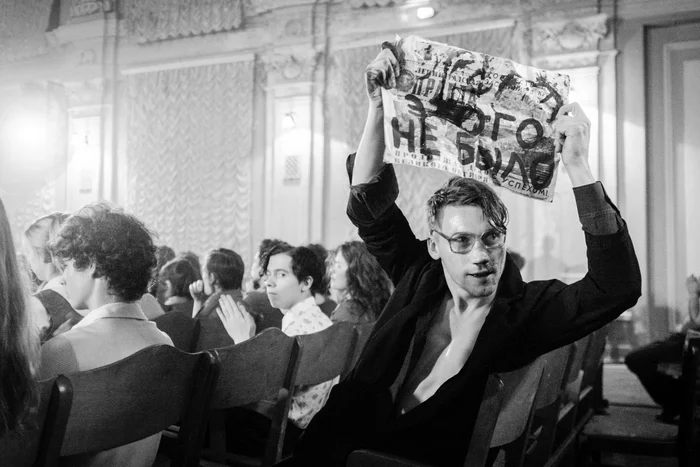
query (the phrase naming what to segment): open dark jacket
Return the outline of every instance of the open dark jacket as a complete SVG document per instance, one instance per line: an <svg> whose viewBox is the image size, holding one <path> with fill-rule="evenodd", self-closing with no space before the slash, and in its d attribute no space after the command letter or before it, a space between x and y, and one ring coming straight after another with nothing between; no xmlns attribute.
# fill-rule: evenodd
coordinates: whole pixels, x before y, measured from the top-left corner
<svg viewBox="0 0 700 467"><path fill-rule="evenodd" d="M405 217L393 201L388 208L377 209L372 200L389 197L396 199L398 187L392 166L385 166L376 182L352 190L347 212L371 252L390 276L396 288L380 317L351 375L334 388L326 405L315 417L295 450L293 465L316 466L341 466L352 449L371 448L440 466L458 466L463 464L488 374L515 370L543 354L575 341L600 328L634 305L641 293L640 270L626 226L599 183L574 190L587 190L593 196L576 198L580 217L592 216L591 209L583 210L581 205L597 197L599 202L590 204L602 208L595 214L617 224L617 233L603 235L585 234L589 270L583 279L568 286L559 280L524 282L512 260L508 256L492 308L477 338L473 351L461 371L443 384L433 396L405 414L397 416L394 405L396 394L421 353L432 317L448 290L441 262L430 258L424 242L415 238Z"/></svg>

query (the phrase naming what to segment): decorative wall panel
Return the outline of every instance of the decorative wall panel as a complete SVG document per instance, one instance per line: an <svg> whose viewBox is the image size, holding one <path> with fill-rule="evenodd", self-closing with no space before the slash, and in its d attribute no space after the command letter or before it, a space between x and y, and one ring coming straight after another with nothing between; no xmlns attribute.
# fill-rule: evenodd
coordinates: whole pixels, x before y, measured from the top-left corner
<svg viewBox="0 0 700 467"><path fill-rule="evenodd" d="M126 3L125 16L129 33L139 38L140 42L150 42L180 37L194 36L233 30L239 28L243 21L243 7L242 0L143 0L131 0Z"/></svg>
<svg viewBox="0 0 700 467"><path fill-rule="evenodd" d="M44 34L47 29L52 0L1 0L0 5L0 62L11 62L36 56L46 52L47 42Z"/></svg>
<svg viewBox="0 0 700 467"><path fill-rule="evenodd" d="M176 251L191 250L200 254L211 248L224 247L235 249L248 264L250 257L251 201L251 169L253 89L253 61L163 71L130 76L128 83L128 135L127 139L128 183L127 207L159 235L159 242L172 246Z"/></svg>

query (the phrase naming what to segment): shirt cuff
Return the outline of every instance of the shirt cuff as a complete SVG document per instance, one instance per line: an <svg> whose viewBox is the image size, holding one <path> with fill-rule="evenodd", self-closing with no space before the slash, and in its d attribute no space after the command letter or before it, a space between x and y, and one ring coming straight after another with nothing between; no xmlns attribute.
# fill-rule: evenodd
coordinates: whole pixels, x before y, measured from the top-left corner
<svg viewBox="0 0 700 467"><path fill-rule="evenodd" d="M604 235L613 234L617 232L623 227L624 223L617 208L608 197L603 187L602 183L598 182L573 188L575 198L579 217L584 231L593 235Z"/></svg>
<svg viewBox="0 0 700 467"><path fill-rule="evenodd" d="M352 172L355 154L351 154L348 158L346 165L348 172L348 176L351 184L350 191L350 203L349 207L356 215L358 210L366 210L369 215L372 219L376 219L392 206L398 197L399 191L398 183L394 169L392 164L386 164L370 182L352 185Z"/></svg>

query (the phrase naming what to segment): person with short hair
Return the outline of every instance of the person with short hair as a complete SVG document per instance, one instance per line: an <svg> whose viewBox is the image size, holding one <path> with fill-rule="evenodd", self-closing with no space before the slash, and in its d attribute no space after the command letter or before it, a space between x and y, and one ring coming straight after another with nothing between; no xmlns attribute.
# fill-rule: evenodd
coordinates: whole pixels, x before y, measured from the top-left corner
<svg viewBox="0 0 700 467"><path fill-rule="evenodd" d="M271 248L278 245L289 245L285 242L278 239L263 239L260 243L259 247L254 256L250 271L250 278L252 281L252 289L247 292L245 296L244 301L255 318L256 324L256 330L258 333L269 328L281 328L283 316L280 310L271 305L268 297L265 291L260 265L260 260L266 253Z"/></svg>
<svg viewBox="0 0 700 467"><path fill-rule="evenodd" d="M312 243L305 246L315 253L323 266L323 283L321 289L321 291L315 294L316 303L322 311L325 314L330 317L332 313L337 307L337 303L330 297L330 279L328 273L329 254L327 249L322 245L318 243Z"/></svg>
<svg viewBox="0 0 700 467"><path fill-rule="evenodd" d="M232 250L223 248L209 250L202 265L201 272L202 279L190 284L189 290L194 302L191 316L200 321L201 327L197 350L206 350L233 345L250 337L255 334L255 322L243 301L243 297L241 289L245 266L243 261L239 254ZM227 333L216 310L221 306L220 301L221 296L230 296L235 303L239 304L246 318L247 329L243 332L236 334L238 341Z"/></svg>
<svg viewBox="0 0 700 467"><path fill-rule="evenodd" d="M162 267L158 276L160 282L159 287L159 291L162 295L163 301L163 306L166 313L173 312L179 312L191 317L194 304L192 297L189 291L190 284L197 281L201 277L198 272L193 267L191 262L181 257L177 257L169 261Z"/></svg>
<svg viewBox="0 0 700 467"><path fill-rule="evenodd" d="M311 250L305 247L294 247L282 242L268 249L262 257L260 263L267 292L271 305L281 310L284 315L281 331L290 336L312 334L323 330L332 325L331 321L319 308L313 296L323 288L323 266L317 255ZM296 440L325 402L335 381L333 380L311 386L297 387L294 391L288 416L290 423L287 427L285 443L289 448ZM260 454L264 448L266 436L269 431L269 419L264 420L258 414L245 410L237 410L230 413L233 418L227 429L237 434L229 437L229 447L234 452L251 455ZM228 333L232 336L246 326L236 304L230 303L220 309L222 320Z"/></svg>
<svg viewBox="0 0 700 467"><path fill-rule="evenodd" d="M155 250L151 233L141 221L117 208L102 204L86 206L68 218L56 235L49 243L49 249L55 258L63 264L63 276L68 297L84 317L72 329L46 342L41 350L40 380L57 375L89 370L116 362L152 345L172 345L171 339L146 318L137 302L146 292L156 263ZM73 456L62 459L62 465L99 466L104 465L122 465L150 467L154 462L160 439L160 433L128 445L97 453Z"/></svg>
<svg viewBox="0 0 700 467"><path fill-rule="evenodd" d="M463 465L489 374L515 370L550 351L573 342L604 326L636 303L641 293L641 272L625 222L591 172L587 159L591 124L578 103L561 105L554 123L553 152L558 153L572 185L587 248L588 272L581 280L568 285L556 280L525 282L506 250L508 212L502 201L488 185L473 179L454 177L428 200L428 239L417 240L396 202L400 188L392 165L382 162L385 149L381 88L393 88L402 71L391 44L385 42L383 51L368 65L365 75L370 105L365 127L356 155L349 158L350 193L347 212L363 241L396 286L351 374L336 387L322 410L314 417L286 465L313 467L346 466L348 454L357 449L370 449L440 467Z"/></svg>

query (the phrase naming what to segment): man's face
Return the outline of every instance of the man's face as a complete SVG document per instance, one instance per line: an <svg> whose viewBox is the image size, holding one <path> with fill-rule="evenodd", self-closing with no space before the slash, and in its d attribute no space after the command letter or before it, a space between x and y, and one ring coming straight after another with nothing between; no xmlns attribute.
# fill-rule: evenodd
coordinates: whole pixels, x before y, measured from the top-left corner
<svg viewBox="0 0 700 467"><path fill-rule="evenodd" d="M448 240L433 232L429 241L429 249L431 256L435 259L441 259L447 281L466 293L466 298L487 297L495 293L505 263L506 249L505 245L489 249L485 248L481 241L477 241L468 253L461 254L455 253L451 250ZM474 206L464 206L448 205L443 210L439 222L438 230L448 237L461 233L472 234L479 237L484 233L494 229L483 214L481 208Z"/></svg>
<svg viewBox="0 0 700 467"><path fill-rule="evenodd" d="M266 291L270 302L273 307L283 310L288 310L309 296L306 292L309 290L310 285L306 282L300 282L296 276L292 273L292 260L290 256L284 253L280 253L270 257L265 277Z"/></svg>
<svg viewBox="0 0 700 467"><path fill-rule="evenodd" d="M65 282L67 297L72 306L82 314L82 311L87 312L88 305L87 302L92 293L95 283L95 278L93 277L94 267L90 267L80 270L75 268L74 260L70 259L64 262L63 278Z"/></svg>

